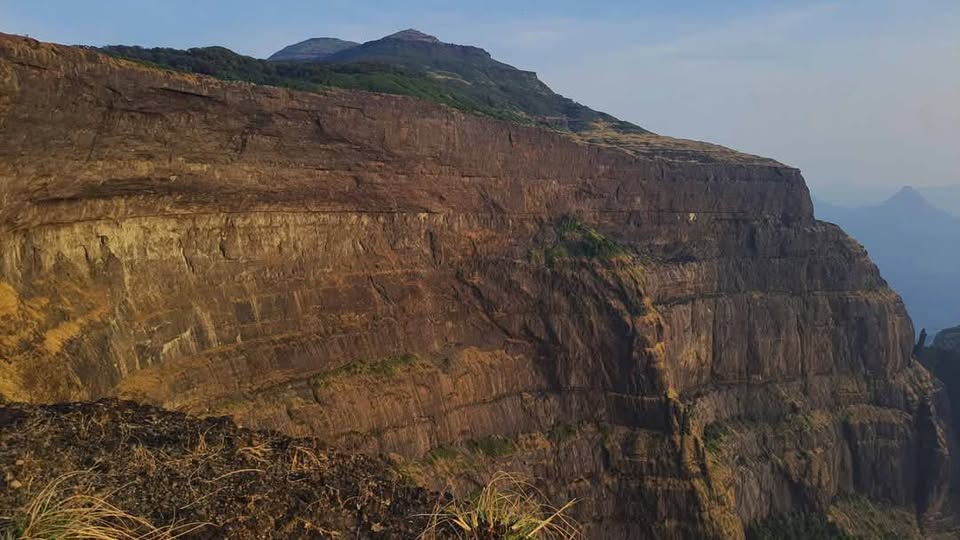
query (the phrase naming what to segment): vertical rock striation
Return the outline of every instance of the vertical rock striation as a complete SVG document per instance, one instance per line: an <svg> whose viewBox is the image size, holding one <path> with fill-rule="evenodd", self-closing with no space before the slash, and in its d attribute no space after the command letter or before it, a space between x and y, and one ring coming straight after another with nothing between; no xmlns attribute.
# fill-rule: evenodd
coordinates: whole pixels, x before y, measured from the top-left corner
<svg viewBox="0 0 960 540"><path fill-rule="evenodd" d="M949 458L945 399L929 373L911 360L913 330L900 299L888 288L862 248L834 226L814 220L808 191L797 169L707 144L642 134L617 143L589 144L546 131L516 126L401 97L331 90L317 95L147 69L88 51L0 35L0 396L39 402L121 396L198 414L230 414L244 425L319 437L342 450L398 454L427 484L454 477L453 488L465 491L493 470L509 468L531 475L556 500L579 498L578 512L592 538L738 538L746 525L775 512L824 509L839 497L857 493L931 515L944 498Z"/></svg>

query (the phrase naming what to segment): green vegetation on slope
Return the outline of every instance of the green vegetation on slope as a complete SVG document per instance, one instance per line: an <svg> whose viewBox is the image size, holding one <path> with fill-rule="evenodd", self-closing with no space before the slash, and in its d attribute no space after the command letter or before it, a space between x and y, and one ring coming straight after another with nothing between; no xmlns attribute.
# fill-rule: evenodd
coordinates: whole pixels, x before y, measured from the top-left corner
<svg viewBox="0 0 960 540"><path fill-rule="evenodd" d="M493 59L487 51L476 47L444 43L430 36L409 30L385 38L340 51L321 60L325 62L341 63L374 62L403 67L435 80L450 90L467 96L474 101L497 110L511 111L539 124L559 129L578 132L590 129L599 122L611 125L617 132L646 133L642 128L589 108L554 92L532 72L521 70ZM418 37L413 39L401 36L412 33Z"/></svg>
<svg viewBox="0 0 960 540"><path fill-rule="evenodd" d="M518 111L499 108L481 102L441 81L411 72L403 67L374 63L334 64L284 62L271 62L240 55L220 46L183 50L164 48L145 49L141 47L111 46L103 49L106 53L153 67L212 76L223 80L238 81L317 92L327 87L334 87L403 95L436 102L467 112L519 122L526 120Z"/></svg>
<svg viewBox="0 0 960 540"><path fill-rule="evenodd" d="M472 449L475 453L479 453L492 458L496 458L512 454L516 449L516 443L512 440L502 436L496 435L492 435L468 441L468 447Z"/></svg>
<svg viewBox="0 0 960 540"><path fill-rule="evenodd" d="M241 55L222 47L208 47L185 50L128 46L111 46L101 49L106 53L154 67L212 76L220 79L317 92L330 87L403 95L435 102L466 112L520 123L576 131L589 128L596 122L606 122L625 132L647 133L641 128L588 108L553 92L533 75L497 62L480 49L444 44L425 44L386 40L381 41L387 43L372 51L369 44L342 51L353 55L342 59L336 53L326 62L267 61ZM428 55L417 47L428 46L434 47ZM480 52L457 53L464 50Z"/></svg>
<svg viewBox="0 0 960 540"><path fill-rule="evenodd" d="M703 441L705 449L712 453L718 453L722 447L723 441L730 433L730 428L725 424L721 422L713 422L706 426L703 432Z"/></svg>
<svg viewBox="0 0 960 540"><path fill-rule="evenodd" d="M335 379L345 377L368 376L386 378L392 376L403 367L411 365L417 362L417 357L411 353L371 360L363 360L350 362L338 368L313 376L310 380L311 385L317 388L322 388Z"/></svg>
<svg viewBox="0 0 960 540"><path fill-rule="evenodd" d="M578 259L596 260L602 262L611 262L623 257L629 257L630 253L628 249L619 243L605 236L595 229L587 225L577 218L566 215L555 227L556 235L556 242L542 250L533 250L530 254L532 260L552 266L563 260Z"/></svg>
<svg viewBox="0 0 960 540"><path fill-rule="evenodd" d="M433 448L428 455L428 459L433 462L442 461L452 461L462 457L480 456L493 459L511 455L516 451L518 446L515 440L499 435L491 435L483 437L465 440L462 445L444 444Z"/></svg>
<svg viewBox="0 0 960 540"><path fill-rule="evenodd" d="M747 532L747 540L853 540L851 536L845 533L837 526L819 514L799 513L772 516L751 526Z"/></svg>

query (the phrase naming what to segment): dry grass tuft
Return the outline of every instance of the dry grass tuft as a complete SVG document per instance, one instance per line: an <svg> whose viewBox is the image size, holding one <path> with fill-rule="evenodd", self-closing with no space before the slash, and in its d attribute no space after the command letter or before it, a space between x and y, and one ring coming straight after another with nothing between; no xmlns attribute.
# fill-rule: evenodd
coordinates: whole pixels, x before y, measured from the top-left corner
<svg viewBox="0 0 960 540"><path fill-rule="evenodd" d="M158 469L160 464L154 453L143 445L138 443L133 448L131 452L131 461L140 465L146 470L148 474L154 474Z"/></svg>
<svg viewBox="0 0 960 540"><path fill-rule="evenodd" d="M238 450L238 454L239 454L253 461L260 463L266 464L270 463L271 449L267 443L264 442L259 444L243 447Z"/></svg>
<svg viewBox="0 0 960 540"><path fill-rule="evenodd" d="M571 500L558 509L547 504L545 496L532 485L508 473L497 472L476 498L468 502L453 502L444 507L438 507L430 517L430 524L420 536L420 540L434 540L452 535L461 540L576 540L582 538L581 528L567 513L577 500Z"/></svg>
<svg viewBox="0 0 960 540"><path fill-rule="evenodd" d="M326 456L319 456L314 451L302 446L296 446L291 450L290 459L290 472L295 473L306 473L325 470L329 467Z"/></svg>
<svg viewBox="0 0 960 540"><path fill-rule="evenodd" d="M188 524L157 528L146 519L132 515L112 505L103 498L68 489L65 485L71 480L80 477L84 473L70 473L52 481L15 515L0 519L0 540L173 540L201 528L206 524Z"/></svg>
<svg viewBox="0 0 960 540"><path fill-rule="evenodd" d="M193 457L199 458L208 457L222 453L224 445L223 439L214 444L212 444L206 440L209 429L206 431L198 432L198 439L193 451Z"/></svg>

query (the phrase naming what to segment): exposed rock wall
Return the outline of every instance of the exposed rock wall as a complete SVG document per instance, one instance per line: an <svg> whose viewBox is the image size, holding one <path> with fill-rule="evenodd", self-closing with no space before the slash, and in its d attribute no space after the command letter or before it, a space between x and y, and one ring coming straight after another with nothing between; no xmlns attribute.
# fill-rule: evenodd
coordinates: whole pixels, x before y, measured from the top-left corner
<svg viewBox="0 0 960 540"><path fill-rule="evenodd" d="M941 331L936 335L933 343L933 347L944 350L956 352L960 352L960 326L956 327L950 328Z"/></svg>
<svg viewBox="0 0 960 540"><path fill-rule="evenodd" d="M198 414L232 414L241 424L321 437L340 449L397 453L429 483L452 473L457 490L500 467L531 473L558 500L580 497L579 512L593 538L668 538L741 537L744 524L773 512L822 508L838 495L858 493L935 512L943 496L948 458L942 394L925 370L910 361L913 329L899 298L889 290L865 252L836 227L814 221L808 191L797 169L710 145L650 136L625 148L578 142L559 134L478 118L418 100L355 92L300 93L151 70L82 50L0 36L0 393L9 399L56 401L119 395Z"/></svg>

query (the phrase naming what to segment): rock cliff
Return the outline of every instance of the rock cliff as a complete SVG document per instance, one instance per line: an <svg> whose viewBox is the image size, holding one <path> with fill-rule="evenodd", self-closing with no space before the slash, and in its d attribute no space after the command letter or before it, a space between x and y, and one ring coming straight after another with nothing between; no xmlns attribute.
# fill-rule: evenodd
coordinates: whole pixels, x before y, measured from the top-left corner
<svg viewBox="0 0 960 540"><path fill-rule="evenodd" d="M935 348L951 351L956 353L960 353L960 326L956 326L938 332L934 339L933 346Z"/></svg>
<svg viewBox="0 0 960 540"><path fill-rule="evenodd" d="M318 437L342 451L395 454L427 485L467 492L498 468L529 474L557 501L578 498L577 512L591 538L741 538L747 525L777 512L822 511L855 493L933 517L945 498L949 465L949 404L935 380L911 356L913 329L902 305L860 247L837 227L816 221L800 171L772 161L705 144L642 133L585 139L478 117L404 97L332 90L318 94L232 83L145 68L89 51L0 35L0 394L9 400L43 402L119 396L199 415L230 415L244 426Z"/></svg>

